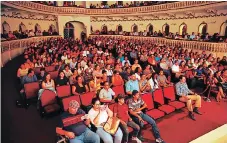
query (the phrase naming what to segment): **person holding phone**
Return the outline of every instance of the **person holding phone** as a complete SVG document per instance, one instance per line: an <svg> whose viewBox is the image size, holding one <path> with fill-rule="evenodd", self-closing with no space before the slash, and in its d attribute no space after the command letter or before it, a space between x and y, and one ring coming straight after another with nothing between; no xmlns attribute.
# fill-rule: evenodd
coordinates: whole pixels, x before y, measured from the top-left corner
<svg viewBox="0 0 227 143"><path fill-rule="evenodd" d="M144 121L148 122L152 127L152 130L157 143L163 143L165 142L161 139L158 127L157 127L156 123L151 117L146 114L142 112L147 106L146 104L140 96L140 94L137 90L133 90L132 93L132 99L131 97L128 101L128 106L129 110L132 120L142 128L144 125ZM141 131L138 133L138 138L143 142L144 140L142 136L141 137L141 132L143 130L139 130Z"/></svg>

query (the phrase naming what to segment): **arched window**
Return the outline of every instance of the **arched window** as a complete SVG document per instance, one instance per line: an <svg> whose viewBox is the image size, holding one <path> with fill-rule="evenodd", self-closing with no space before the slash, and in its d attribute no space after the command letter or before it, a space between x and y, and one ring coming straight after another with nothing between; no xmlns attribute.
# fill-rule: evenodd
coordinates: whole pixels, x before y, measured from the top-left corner
<svg viewBox="0 0 227 143"><path fill-rule="evenodd" d="M153 25L149 24L147 27L147 32L150 32L148 33L153 34Z"/></svg>
<svg viewBox="0 0 227 143"><path fill-rule="evenodd" d="M220 36L224 36L227 37L227 21L223 23L222 22L220 29Z"/></svg>
<svg viewBox="0 0 227 143"><path fill-rule="evenodd" d="M167 23L163 25L163 32L165 32L165 35L169 35L169 28L170 28L168 24Z"/></svg>
<svg viewBox="0 0 227 143"><path fill-rule="evenodd" d="M37 23L35 26L35 30L34 30L36 34L37 31L41 31L41 26Z"/></svg>
<svg viewBox="0 0 227 143"><path fill-rule="evenodd" d="M64 38L71 38L69 37L74 38L74 27L72 23L68 22L65 24L64 33Z"/></svg>
<svg viewBox="0 0 227 143"><path fill-rule="evenodd" d="M103 34L107 34L108 30L107 26L105 24L102 26L102 30L101 33Z"/></svg>
<svg viewBox="0 0 227 143"><path fill-rule="evenodd" d="M123 30L122 26L120 25L117 26L117 31L120 32L124 31Z"/></svg>
<svg viewBox="0 0 227 143"><path fill-rule="evenodd" d="M27 30L25 25L21 22L21 24L19 24L19 32L25 32Z"/></svg>
<svg viewBox="0 0 227 143"><path fill-rule="evenodd" d="M207 23L203 22L199 25L199 30L197 31L203 35L206 35L207 31Z"/></svg>
<svg viewBox="0 0 227 143"><path fill-rule="evenodd" d="M138 32L138 27L135 23L133 26L132 24L132 32Z"/></svg>
<svg viewBox="0 0 227 143"><path fill-rule="evenodd" d="M2 23L3 33L5 30L5 33L9 33L10 29L10 28L9 24L5 21Z"/></svg>
<svg viewBox="0 0 227 143"><path fill-rule="evenodd" d="M186 35L187 31L187 25L184 23L182 23L179 28L179 34L182 35Z"/></svg>

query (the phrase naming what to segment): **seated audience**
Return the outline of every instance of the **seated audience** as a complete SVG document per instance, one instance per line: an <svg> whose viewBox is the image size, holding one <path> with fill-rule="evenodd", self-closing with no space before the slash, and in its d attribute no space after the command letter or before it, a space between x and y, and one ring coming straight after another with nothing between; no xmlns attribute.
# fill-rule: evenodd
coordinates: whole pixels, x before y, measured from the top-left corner
<svg viewBox="0 0 227 143"><path fill-rule="evenodd" d="M99 98L101 102L104 101L110 101L114 98L115 94L115 92L109 87L109 83L107 80L104 84L103 90L102 88L99 93Z"/></svg>
<svg viewBox="0 0 227 143"><path fill-rule="evenodd" d="M97 128L96 132L104 142L105 143L113 143L113 142L117 143L121 143L123 135L122 130L121 132L120 126L118 129L114 136L113 134L114 140L114 142L112 136L103 129L103 127L105 123L108 119L109 117L113 117L113 112L109 109L107 105L101 105L100 100L97 98L93 98L92 101L92 106L93 106L88 113L89 117L91 121Z"/></svg>
<svg viewBox="0 0 227 143"><path fill-rule="evenodd" d="M72 94L77 95L83 94L84 93L89 92L89 88L88 87L83 81L82 76L77 75L79 76L76 77L76 81L77 81L72 87Z"/></svg>
<svg viewBox="0 0 227 143"><path fill-rule="evenodd" d="M61 116L61 120L56 128L56 133L60 135L66 136L69 138L69 142L72 143L100 143L100 137L95 133L88 128L88 127L90 124L90 122L88 118L86 116L84 120L80 119L76 122L67 122L68 119L73 119L73 117L80 117L80 115L85 115L85 112L81 109L79 104L77 101L73 100L71 100L69 104L69 106L68 111L63 113Z"/></svg>
<svg viewBox="0 0 227 143"><path fill-rule="evenodd" d="M196 120L193 113L194 112L200 115L203 113L200 113L198 109L201 107L201 97L195 93L188 89L188 87L186 83L186 77L182 75L179 77L180 81L176 84L176 91L178 96L180 96L179 100L183 102L186 102L187 103L187 107L189 111L189 116L192 120ZM195 101L195 107L193 110L192 101Z"/></svg>
<svg viewBox="0 0 227 143"><path fill-rule="evenodd" d="M69 81L67 77L65 75L63 71L59 72L59 74L57 78L56 79L56 86L58 86L69 85Z"/></svg>

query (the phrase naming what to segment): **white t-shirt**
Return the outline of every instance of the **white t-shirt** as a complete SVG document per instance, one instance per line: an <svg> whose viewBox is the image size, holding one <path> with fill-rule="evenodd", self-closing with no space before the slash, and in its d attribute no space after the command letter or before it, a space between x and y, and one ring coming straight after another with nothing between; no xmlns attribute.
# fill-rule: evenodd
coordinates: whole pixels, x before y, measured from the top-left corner
<svg viewBox="0 0 227 143"><path fill-rule="evenodd" d="M65 56L62 55L61 59L62 61L67 59L67 55Z"/></svg>
<svg viewBox="0 0 227 143"><path fill-rule="evenodd" d="M99 118L98 125L97 123L96 127L102 127L101 124L102 123L106 122L108 118L108 111L107 113L108 109L108 106L106 105L101 105L101 109L102 108L104 109L100 111L101 112L99 116L100 116ZM89 118L94 125L94 120L97 116L99 112L99 111L95 111L92 107L88 113Z"/></svg>
<svg viewBox="0 0 227 143"><path fill-rule="evenodd" d="M158 83L156 79L155 78L156 84L155 86L154 83L154 82L152 78L150 79L148 80L150 81L148 81L152 89L157 89L158 87Z"/></svg>
<svg viewBox="0 0 227 143"><path fill-rule="evenodd" d="M175 65L175 63L172 67L172 71L175 73L178 73L180 71L179 66L180 65Z"/></svg>

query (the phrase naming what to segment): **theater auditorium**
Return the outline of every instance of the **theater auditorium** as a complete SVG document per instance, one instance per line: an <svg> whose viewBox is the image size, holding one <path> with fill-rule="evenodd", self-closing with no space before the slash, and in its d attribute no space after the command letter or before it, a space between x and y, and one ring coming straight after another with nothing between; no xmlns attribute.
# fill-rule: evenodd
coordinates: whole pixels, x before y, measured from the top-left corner
<svg viewBox="0 0 227 143"><path fill-rule="evenodd" d="M1 1L1 124L1 139L3 143L227 143L227 1L222 1Z"/></svg>

